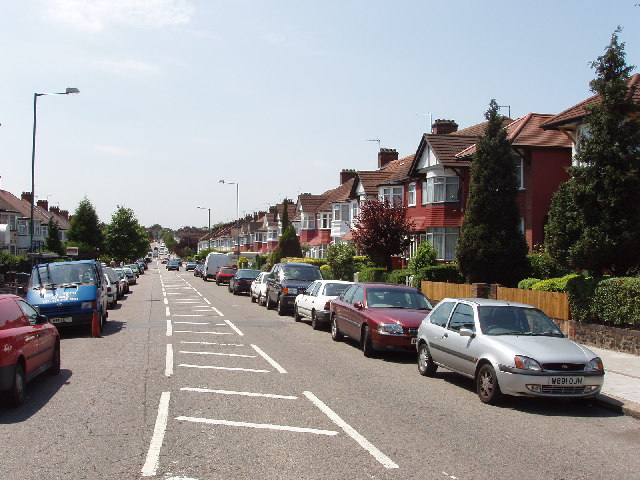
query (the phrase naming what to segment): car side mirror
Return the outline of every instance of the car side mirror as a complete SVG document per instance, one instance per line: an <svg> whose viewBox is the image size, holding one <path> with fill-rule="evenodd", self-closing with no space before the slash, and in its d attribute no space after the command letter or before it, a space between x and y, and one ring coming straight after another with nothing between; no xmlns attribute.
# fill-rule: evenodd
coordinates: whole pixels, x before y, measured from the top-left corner
<svg viewBox="0 0 640 480"><path fill-rule="evenodd" d="M36 325L39 325L44 324L48 322L48 318L44 315L38 314L38 316L36 318Z"/></svg>
<svg viewBox="0 0 640 480"><path fill-rule="evenodd" d="M470 329L466 328L461 328L459 331L459 335L465 337L469 337L473 338L475 337L475 333Z"/></svg>
<svg viewBox="0 0 640 480"><path fill-rule="evenodd" d="M353 304L356 309L360 310L364 308L364 306L362 302L358 301Z"/></svg>

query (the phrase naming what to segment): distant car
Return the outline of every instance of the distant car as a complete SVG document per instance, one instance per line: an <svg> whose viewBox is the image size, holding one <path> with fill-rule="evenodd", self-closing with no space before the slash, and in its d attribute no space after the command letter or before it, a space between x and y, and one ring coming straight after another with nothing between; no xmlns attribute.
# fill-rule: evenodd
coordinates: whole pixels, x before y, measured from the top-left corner
<svg viewBox="0 0 640 480"><path fill-rule="evenodd" d="M48 322L47 318L39 313L28 303L18 296L3 293L0 297L0 391L10 405L17 406L23 403L25 399L27 382L39 374L46 371L54 376L60 372L60 341L58 332L55 326Z"/></svg>
<svg viewBox="0 0 640 480"><path fill-rule="evenodd" d="M380 351L395 350L409 352L415 351L417 338L418 328L425 317L432 309L432 305L424 294L415 288L399 285L368 283L356 283L331 302L331 336L334 341L338 341L346 335L360 342L365 357L371 357Z"/></svg>
<svg viewBox="0 0 640 480"><path fill-rule="evenodd" d="M194 276L198 277L202 277L204 269L204 266L201 264L196 264L195 268L193 269L194 275Z"/></svg>
<svg viewBox="0 0 640 480"><path fill-rule="evenodd" d="M189 271L194 270L197 264L194 262L187 262L185 267L185 271Z"/></svg>
<svg viewBox="0 0 640 480"><path fill-rule="evenodd" d="M422 322L419 328L416 347L418 352L418 369L422 375L433 376L439 365L475 380L477 394L482 402L492 404L499 402L503 394L518 396L579 398L593 398L599 393L603 385L604 369L601 359L589 349L566 338L554 322L540 310L530 305L494 300L444 298Z"/></svg>
<svg viewBox="0 0 640 480"><path fill-rule="evenodd" d="M169 260L168 258L162 258L161 260L161 264L167 264Z"/></svg>
<svg viewBox="0 0 640 480"><path fill-rule="evenodd" d="M179 262L175 259L171 259L166 265L166 269L170 271L170 270L174 270L178 271L180 270L180 266Z"/></svg>
<svg viewBox="0 0 640 480"><path fill-rule="evenodd" d="M117 288L118 288L117 283L113 282L109 275L105 271L104 276L105 282L104 284L107 308L110 309L114 308L117 303L117 293L118 295Z"/></svg>
<svg viewBox="0 0 640 480"><path fill-rule="evenodd" d="M132 269L127 266L123 267L122 268L123 271L127 277L129 285L129 286L138 284L137 283L137 278L135 274Z"/></svg>
<svg viewBox="0 0 640 480"><path fill-rule="evenodd" d="M131 269L136 276L137 278L141 274L140 270L137 264L128 264L124 266L127 267Z"/></svg>
<svg viewBox="0 0 640 480"><path fill-rule="evenodd" d="M266 297L266 308L271 309L277 306L277 311L279 315L283 315L288 311L292 310L296 296L304 291L313 281L322 279L319 267L308 263L290 262L275 264L268 275Z"/></svg>
<svg viewBox="0 0 640 480"><path fill-rule="evenodd" d="M216 275L216 284L219 285L225 283L229 283L231 279L235 274L237 270L233 267L220 267Z"/></svg>
<svg viewBox="0 0 640 480"><path fill-rule="evenodd" d="M330 321L330 302L344 292L353 282L334 280L317 280L309 285L305 291L301 294L297 295L294 302L294 320L298 322L305 317L310 318L312 327L315 330L319 329L323 324L328 325Z"/></svg>
<svg viewBox="0 0 640 480"><path fill-rule="evenodd" d="M113 269L118 276L120 280L122 288L122 293L124 294L128 294L130 290L129 287L129 281L127 276L122 268L115 268Z"/></svg>
<svg viewBox="0 0 640 480"><path fill-rule="evenodd" d="M249 292L253 281L257 276L261 273L260 270L250 269L239 269L230 280L228 290L235 295L236 295L242 292Z"/></svg>
<svg viewBox="0 0 640 480"><path fill-rule="evenodd" d="M267 284L268 272L261 272L254 280L250 288L250 298L253 303L257 301L258 305L262 305L266 298L266 290Z"/></svg>

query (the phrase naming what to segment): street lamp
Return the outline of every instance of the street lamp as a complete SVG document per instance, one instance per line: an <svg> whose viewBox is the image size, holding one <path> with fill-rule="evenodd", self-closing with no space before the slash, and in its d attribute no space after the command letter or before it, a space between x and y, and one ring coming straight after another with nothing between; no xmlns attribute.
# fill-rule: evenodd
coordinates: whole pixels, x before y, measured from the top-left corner
<svg viewBox="0 0 640 480"><path fill-rule="evenodd" d="M45 93L34 93L33 108L33 124L32 147L31 170L31 188L30 211L30 252L34 251L33 237L34 233L34 211L35 207L34 203L35 199L35 158L36 136L37 100L39 96L56 95L66 95L79 93L78 88L67 87L65 92Z"/></svg>
<svg viewBox="0 0 640 480"><path fill-rule="evenodd" d="M222 179L218 183L233 185L236 184L236 193L237 215L236 221L237 235L237 255L239 261L240 253L240 240L239 217L239 186L238 182L228 182Z"/></svg>
<svg viewBox="0 0 640 480"><path fill-rule="evenodd" d="M211 224L210 217L211 209L207 207L205 207L197 206L197 209L203 209L208 210L208 249L212 248L211 247L210 244Z"/></svg>

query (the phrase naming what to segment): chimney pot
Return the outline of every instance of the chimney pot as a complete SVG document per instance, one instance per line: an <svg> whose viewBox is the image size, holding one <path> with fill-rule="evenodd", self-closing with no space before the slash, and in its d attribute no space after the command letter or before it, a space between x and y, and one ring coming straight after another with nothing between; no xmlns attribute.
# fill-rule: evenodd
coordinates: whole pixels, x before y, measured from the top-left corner
<svg viewBox="0 0 640 480"><path fill-rule="evenodd" d="M22 192L21 197L21 199L30 203L30 205L33 201L33 197L32 192Z"/></svg>
<svg viewBox="0 0 640 480"><path fill-rule="evenodd" d="M381 169L385 167L390 162L398 159L398 152L394 149L384 148L380 148L378 155L378 168Z"/></svg>
<svg viewBox="0 0 640 480"><path fill-rule="evenodd" d="M458 128L458 125L454 120L436 119L432 126L432 134L447 134L451 133L456 132Z"/></svg>
<svg viewBox="0 0 640 480"><path fill-rule="evenodd" d="M352 169L343 169L340 174L340 183L341 185L348 181L357 176L356 170Z"/></svg>

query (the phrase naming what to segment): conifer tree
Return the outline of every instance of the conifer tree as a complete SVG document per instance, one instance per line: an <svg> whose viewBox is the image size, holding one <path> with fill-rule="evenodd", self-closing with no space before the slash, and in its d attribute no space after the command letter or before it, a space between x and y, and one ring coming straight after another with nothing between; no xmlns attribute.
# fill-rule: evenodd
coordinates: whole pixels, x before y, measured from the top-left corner
<svg viewBox="0 0 640 480"><path fill-rule="evenodd" d="M588 107L584 121L588 128L588 134L582 136L576 156L577 165L569 169L571 177L555 194L545 232L545 243L550 254L563 265L575 269L585 269L598 274L608 273L622 275L640 268L640 163L640 123L637 118L638 106L633 102L634 92L629 86L629 79L634 67L626 65L624 43L618 43L619 27L613 34L604 54L590 65L596 70L596 78L590 82L591 91L599 95L600 101Z"/></svg>
<svg viewBox="0 0 640 480"><path fill-rule="evenodd" d="M289 200L285 198L283 201L282 208L281 223L282 233L278 241L278 245L272 254L273 263L278 263L282 258L291 257L302 257L302 251L299 239L295 231L295 227L290 222L288 216L288 208Z"/></svg>
<svg viewBox="0 0 640 480"><path fill-rule="evenodd" d="M503 118L498 112L498 106L495 100L491 100L489 108L485 115L488 122L484 136L480 137L476 145L476 152L472 162L468 201L456 252L461 271L469 283L480 282L513 285L526 276L528 247L523 234L520 230L520 216L517 202L518 186L516 170L516 157L507 138L507 133L502 124Z"/></svg>
<svg viewBox="0 0 640 480"><path fill-rule="evenodd" d="M102 248L103 236L97 214L91 202L85 196L78 206L71 220L67 235L69 243L79 248L80 253L86 253L95 254Z"/></svg>
<svg viewBox="0 0 640 480"><path fill-rule="evenodd" d="M60 232L58 222L54 222L52 216L48 223L47 233L47 237L45 241L45 249L48 251L63 255L64 253L62 242L60 238Z"/></svg>

